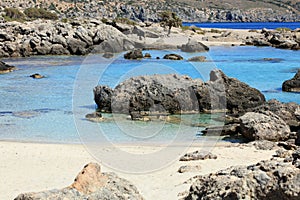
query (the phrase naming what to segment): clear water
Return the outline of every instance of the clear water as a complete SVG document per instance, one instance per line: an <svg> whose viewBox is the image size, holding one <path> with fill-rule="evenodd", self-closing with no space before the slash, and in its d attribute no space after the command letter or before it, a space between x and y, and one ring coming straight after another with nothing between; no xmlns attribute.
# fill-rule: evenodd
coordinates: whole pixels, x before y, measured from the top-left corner
<svg viewBox="0 0 300 200"><path fill-rule="evenodd" d="M185 26L189 26L193 25L197 27L204 28L215 28L234 29L261 29L265 28L269 29L273 29L285 27L294 30L298 28L300 28L300 22L242 22L230 22L206 23L197 23L199 22L189 23L187 22L182 24Z"/></svg>
<svg viewBox="0 0 300 200"><path fill-rule="evenodd" d="M126 120L126 116L116 116L108 115L104 117L111 119L99 124L93 123L85 120L85 115L94 111L95 107L92 89L99 83L113 87L124 79L132 76L150 74L165 74L174 73L185 74L195 78L208 79L209 71L216 67L222 69L228 76L237 78L258 89L263 92L267 99L275 98L284 102L295 102L300 103L300 93L286 93L281 91L282 82L293 77L296 71L300 66L300 51L283 50L267 47L263 48L251 47L212 47L209 53L196 53L192 54L175 51L187 59L193 56L202 55L206 56L212 62L200 63L190 63L186 61L179 61L157 60L156 57L162 57L169 51L150 51L152 59L137 61L124 60L122 54L111 60L104 59L99 55L92 55L84 57L76 56L34 57L3 60L8 63L17 66L19 70L0 76L0 140L11 140L45 142L78 143L82 140L93 140L101 134L106 141L117 141L125 143L135 141L141 142L146 141L155 142L173 139L187 140L200 139L196 135L204 128L191 126L187 123L180 124L159 122L133 122ZM182 116L184 121L195 123L216 124L221 122L213 120L217 116L197 115ZM36 80L28 76L34 73L40 73L47 78ZM277 58L272 61L267 61L263 58Z"/></svg>

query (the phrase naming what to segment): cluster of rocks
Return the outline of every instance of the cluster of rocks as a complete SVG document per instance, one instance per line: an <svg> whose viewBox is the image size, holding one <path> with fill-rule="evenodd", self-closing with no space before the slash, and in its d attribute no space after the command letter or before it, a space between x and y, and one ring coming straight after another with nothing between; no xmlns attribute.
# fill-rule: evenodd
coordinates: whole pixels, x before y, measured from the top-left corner
<svg viewBox="0 0 300 200"><path fill-rule="evenodd" d="M115 173L102 173L100 165L95 163L91 163L86 165L82 171L78 174L75 180L71 186L59 190L57 189L34 193L27 193L18 195L14 200L37 200L41 199L45 200L62 199L79 199L102 200L108 200L106 199L115 200L123 199L125 200L129 199L142 200L144 199L140 194L135 186L126 180L118 177Z"/></svg>
<svg viewBox="0 0 300 200"><path fill-rule="evenodd" d="M176 75L157 75L133 77L119 84L113 89L106 86L97 86L94 90L94 99L98 107L98 110L102 112L109 112L126 114L130 114L134 120L136 118L141 118L145 115L149 115L149 113L173 114L178 113L196 113L214 110L226 110L230 113L236 113L243 112L248 109L262 105L265 101L265 97L259 91L236 79L227 77L221 70L213 70L210 74L210 80L204 83L199 79L194 80L188 76Z"/></svg>
<svg viewBox="0 0 300 200"><path fill-rule="evenodd" d="M284 152L280 154L283 159L274 159L262 161L254 165L246 166L232 167L207 175L194 177L194 181L187 194L183 199L190 200L194 200L199 199L203 200L214 199L252 199L293 200L299 199L300 193L299 177L300 173L300 149L287 152L283 150Z"/></svg>
<svg viewBox="0 0 300 200"><path fill-rule="evenodd" d="M96 20L92 20L88 21L74 21L70 23L47 21L37 21L21 23L17 22L0 23L1 30L0 35L0 57L15 57L35 55L62 55L66 54L83 55L92 52L98 53L111 52L120 52L134 48L135 43L127 38L125 35L112 26L104 24L100 21Z"/></svg>
<svg viewBox="0 0 300 200"><path fill-rule="evenodd" d="M261 35L257 36L253 36L246 38L246 44L248 45L261 46L271 46L277 48L285 49L300 50L300 32L299 28L293 31L289 30L282 29L284 30L271 30L263 29Z"/></svg>

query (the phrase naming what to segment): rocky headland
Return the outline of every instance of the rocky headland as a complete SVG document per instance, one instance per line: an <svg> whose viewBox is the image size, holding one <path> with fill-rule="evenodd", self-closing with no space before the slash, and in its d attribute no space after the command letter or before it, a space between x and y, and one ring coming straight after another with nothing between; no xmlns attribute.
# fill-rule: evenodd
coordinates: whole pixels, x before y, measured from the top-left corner
<svg viewBox="0 0 300 200"><path fill-rule="evenodd" d="M121 1L117 0L107 1L68 0L53 0L45 1L41 0L29 1L22 0L18 1L7 0L0 3L0 8L13 7L22 10L33 7L41 7L50 10L62 18L87 17L93 18L98 17L113 19L118 17L131 19L136 21L149 22L159 22L159 17L158 13L161 11L170 10L178 14L183 21L208 22L251 22L274 21L278 22L287 21L300 21L299 14L300 9L297 1L276 0L276 1L259 0L255 1L249 0L238 0L234 2L227 0L220 1L212 0L207 0L195 1L197 0L185 1L175 0L171 1L165 0L157 1L151 0L146 3L143 1L129 0Z"/></svg>

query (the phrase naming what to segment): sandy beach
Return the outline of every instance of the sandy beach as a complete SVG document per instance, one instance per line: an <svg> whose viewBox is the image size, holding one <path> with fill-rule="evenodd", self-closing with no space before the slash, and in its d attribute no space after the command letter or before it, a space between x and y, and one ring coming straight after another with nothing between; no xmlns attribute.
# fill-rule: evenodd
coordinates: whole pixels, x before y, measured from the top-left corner
<svg viewBox="0 0 300 200"><path fill-rule="evenodd" d="M1 171L0 192L0 199L6 200L15 198L18 194L26 192L35 192L53 189L59 189L70 185L83 166L90 162L99 162L81 145L53 144L30 143L12 142L0 141L0 167ZM126 179L133 183L138 189L145 199L179 199L178 194L187 190L191 185L183 183L196 175L202 175L212 173L225 168L232 166L254 164L263 159L269 159L274 153L274 151L265 151L257 150L253 147L237 144L220 142L216 146L212 148L212 153L219 157L215 160L206 160L183 162L177 161L170 165L160 170L151 173L141 174L140 175L123 173L109 168L102 164L101 165L103 172L114 172L122 178ZM200 165L202 169L198 172L177 173L177 170L184 165ZM152 146L142 147L126 146L121 147L131 152L145 152L161 147ZM187 151L189 152L199 149L196 144Z"/></svg>

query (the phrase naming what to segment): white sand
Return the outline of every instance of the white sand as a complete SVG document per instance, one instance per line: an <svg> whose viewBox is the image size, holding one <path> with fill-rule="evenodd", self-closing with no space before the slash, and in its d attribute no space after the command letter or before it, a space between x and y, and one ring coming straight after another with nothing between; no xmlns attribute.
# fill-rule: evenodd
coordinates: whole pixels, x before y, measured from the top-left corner
<svg viewBox="0 0 300 200"><path fill-rule="evenodd" d="M0 142L0 170L1 174L0 185L0 200L14 199L18 194L26 192L35 192L52 189L57 189L65 187L71 184L79 171L83 168L84 165L90 162L95 162L95 159L87 152L83 146L79 145L45 144L6 142ZM261 160L270 158L274 153L274 151L258 151L253 148L233 144L223 143L213 148L212 152L218 156L218 159L214 160L197 161L181 162L177 161L168 167L153 173L139 175L116 172L120 177L125 178L132 182L146 199L178 199L178 194L188 189L191 184L182 184L190 178L200 174L206 174L232 166L254 164ZM200 165L202 169L198 172L180 174L177 171L181 165ZM141 147L137 148L130 146L124 146L124 148L136 153L155 148L155 146L150 147ZM103 171L114 171L102 166ZM189 152L198 148L193 146Z"/></svg>

